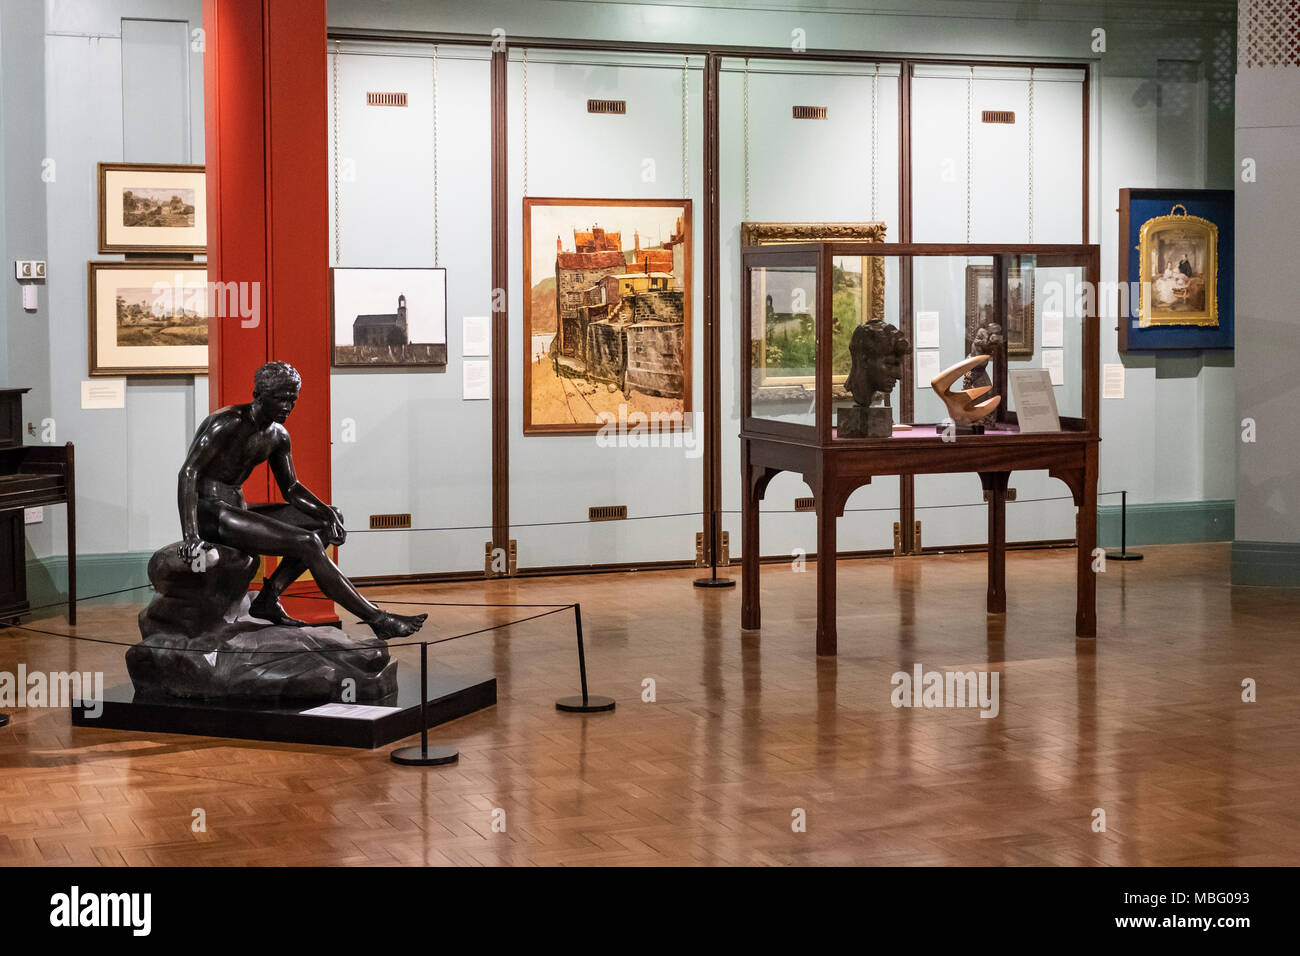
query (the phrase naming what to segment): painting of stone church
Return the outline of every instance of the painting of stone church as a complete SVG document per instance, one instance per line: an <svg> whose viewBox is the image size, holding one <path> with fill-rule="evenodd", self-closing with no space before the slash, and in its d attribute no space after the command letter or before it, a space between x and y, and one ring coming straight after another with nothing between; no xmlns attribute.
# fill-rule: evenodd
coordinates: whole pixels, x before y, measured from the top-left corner
<svg viewBox="0 0 1300 956"><path fill-rule="evenodd" d="M363 268L335 268L332 274L333 365L337 367L359 366L378 367L445 366L447 361L445 269Z"/></svg>
<svg viewBox="0 0 1300 956"><path fill-rule="evenodd" d="M689 201L549 200L525 199L525 259L527 294L525 300L525 432L578 433L598 430L603 412L619 417L637 413L683 414L689 410L690 387L691 223Z"/></svg>

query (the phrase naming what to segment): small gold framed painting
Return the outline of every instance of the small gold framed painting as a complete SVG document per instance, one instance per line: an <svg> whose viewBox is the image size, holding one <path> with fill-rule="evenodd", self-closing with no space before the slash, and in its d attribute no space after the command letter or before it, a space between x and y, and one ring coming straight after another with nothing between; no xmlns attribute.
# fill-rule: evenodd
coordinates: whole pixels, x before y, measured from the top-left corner
<svg viewBox="0 0 1300 956"><path fill-rule="evenodd" d="M1142 225L1139 236L1139 252L1141 295L1139 327L1179 325L1218 326L1217 280L1218 227L1211 221L1188 214L1183 205L1175 205L1168 215L1151 218Z"/></svg>

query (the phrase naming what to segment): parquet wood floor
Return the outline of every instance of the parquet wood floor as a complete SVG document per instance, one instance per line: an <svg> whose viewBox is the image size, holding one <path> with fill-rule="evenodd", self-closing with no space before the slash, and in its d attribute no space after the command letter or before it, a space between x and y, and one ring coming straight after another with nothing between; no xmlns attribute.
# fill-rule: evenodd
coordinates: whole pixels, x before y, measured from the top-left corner
<svg viewBox="0 0 1300 956"><path fill-rule="evenodd" d="M571 617L560 615L430 649L434 663L496 673L500 699L497 707L436 729L430 739L460 747L458 766L429 770L394 766L386 750L364 751L72 728L65 710L9 708L14 721L0 732L0 864L214 865L335 864L561 865L734 864L1294 864L1300 861L1300 691L1300 592L1229 588L1227 545L1149 547L1141 564L1111 563L1098 584L1099 640L1073 638L1073 551L1011 553L1007 559L1008 611L1004 619L984 614L985 558L981 555L843 561L840 565L840 656L819 661L813 651L815 575L764 566L764 629L741 636L738 591L699 591L686 571L515 580L372 591L380 600L582 602L592 690L618 699L616 713L587 717L556 713L553 701L578 689ZM1000 713L988 720L971 709L895 709L890 675L920 662L926 670L990 668L1000 673ZM0 670L104 670L109 685L126 680L121 648L0 630ZM79 635L132 641L138 604L84 606ZM434 608L430 633L450 634L523 615L520 611ZM1258 703L1240 699L1247 676L1258 681ZM807 832L792 832L794 809L806 810ZM206 811L207 832L191 831L195 808ZM642 702L643 679L656 681L656 702ZM1106 832L1093 832L1095 807L1106 811ZM66 631L58 615L35 624ZM505 832L492 829L497 809L505 812Z"/></svg>

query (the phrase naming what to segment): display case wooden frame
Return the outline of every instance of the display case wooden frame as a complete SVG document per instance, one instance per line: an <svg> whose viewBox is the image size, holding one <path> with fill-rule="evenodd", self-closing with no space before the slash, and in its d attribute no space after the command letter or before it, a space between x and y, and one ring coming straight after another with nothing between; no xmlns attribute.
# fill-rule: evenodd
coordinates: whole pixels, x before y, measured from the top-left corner
<svg viewBox="0 0 1300 956"><path fill-rule="evenodd" d="M912 429L886 438L836 438L833 427L830 373L830 335L833 258L865 254L900 257L900 275L911 275L910 261L921 256L990 257L999 280L995 285L995 314L1004 314L1009 266L1017 257L1034 256L1036 268L1082 267L1084 288L1094 288L1099 278L1099 246L1093 245L883 244L824 242L775 247L749 246L742 250L742 329L752 336L752 297L749 270L758 267L816 268L816 366L813 425L756 418L753 414L753 357L751 348L742 348L742 422L741 437L742 507L742 629L751 630L760 627L759 508L770 480L784 470L800 475L814 494L817 528L817 609L816 650L819 655L836 655L836 526L851 493L878 476L973 472L978 475L988 503L988 613L1005 613L1006 500L1012 470L1045 470L1067 484L1077 510L1075 635L1096 637L1096 581L1092 563L1096 544L1099 404L1099 329L1095 295L1085 297L1081 317L1082 417L1062 417L1060 432L1020 434L1016 415L1001 402L996 426L983 434L946 435L933 425L914 424ZM1007 376L1005 351L997 350L994 383L1005 396ZM912 388L910 363L904 363L903 389Z"/></svg>
<svg viewBox="0 0 1300 956"><path fill-rule="evenodd" d="M771 245L750 245L742 248L742 329L750 330L752 319L748 270L755 266L811 268L817 269L816 329L817 366L813 389L816 418L814 425L775 421L754 417L752 388L753 358L750 348L742 348L742 430L795 438L815 438L818 442L845 441L887 441L891 439L837 439L833 434L833 392L829 370L833 259L844 256L898 257L904 263L917 257L989 257L1000 280L994 284L995 314L1004 314L1007 280L1012 263L1024 257L1035 257L1035 269L1072 266L1084 269L1083 281L1095 288L1099 278L1098 247L1094 245L1040 244L903 244L830 241ZM1082 317L1082 417L1061 416L1062 430L1097 433L1099 393L1099 326L1095 307ZM1007 408L1007 357L1004 352L994 356L995 370L992 376L996 392L1005 396L997 413L998 426L1017 427L1016 413ZM911 362L904 364L903 390L913 387ZM900 276L912 270L900 268Z"/></svg>

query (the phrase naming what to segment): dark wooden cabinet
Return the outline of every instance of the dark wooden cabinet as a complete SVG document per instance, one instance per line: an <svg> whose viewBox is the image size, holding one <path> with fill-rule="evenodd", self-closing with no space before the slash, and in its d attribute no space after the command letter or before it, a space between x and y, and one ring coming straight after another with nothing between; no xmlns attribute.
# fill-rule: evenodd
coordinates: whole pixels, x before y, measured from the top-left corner
<svg viewBox="0 0 1300 956"><path fill-rule="evenodd" d="M20 510L0 512L0 620L11 621L29 610L27 598L24 523L24 512Z"/></svg>
<svg viewBox="0 0 1300 956"><path fill-rule="evenodd" d="M22 397L29 388L2 388L0 392L0 620L13 621L30 609L27 595L24 509L58 503L67 504L68 596L69 624L76 624L75 472L73 443L62 446L23 444Z"/></svg>

